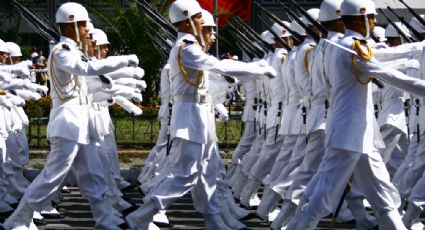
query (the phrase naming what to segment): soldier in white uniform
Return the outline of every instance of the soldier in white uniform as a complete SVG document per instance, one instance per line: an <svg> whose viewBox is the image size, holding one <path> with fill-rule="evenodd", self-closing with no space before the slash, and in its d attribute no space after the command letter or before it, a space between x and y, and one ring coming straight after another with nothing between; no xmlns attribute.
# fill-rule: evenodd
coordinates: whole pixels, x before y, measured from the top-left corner
<svg viewBox="0 0 425 230"><path fill-rule="evenodd" d="M254 164L257 162L258 156L261 151L265 138L266 131L265 129L267 113L267 92L265 87L267 84L267 80L265 76L261 78L256 80L257 103L255 117L255 127L256 135L254 140L250 147L248 152L244 155L241 163L240 170L233 176L235 183L231 183L233 192L233 196L237 199L241 199L241 193L248 179L249 174ZM270 44L274 44L274 41L271 37L271 32L267 33L263 33L263 40ZM256 196L249 200L249 204L243 204L249 206L257 206L259 200L258 196ZM273 54L270 50L262 59L263 60L269 63Z"/></svg>
<svg viewBox="0 0 425 230"><path fill-rule="evenodd" d="M200 6L195 0L176 0L170 7L169 15L172 23L177 27L179 32L177 40L171 52L169 60L173 108L170 131L173 144L171 148L170 163L165 179L155 186L150 195L150 199L138 209L126 217L127 222L131 229L145 229L152 220L153 215L161 209L165 209L184 194L191 191L197 211L203 213L206 229L228 229L219 215L221 211L219 196L216 190L218 172L216 163L212 159L215 143L209 125L210 96L203 84L209 85L203 75L203 70L233 76L260 76L270 74L275 76L276 72L264 62L260 64L255 63L249 64L228 60L219 61L214 57L204 53L203 47L199 45L196 37L201 35L203 20ZM202 45L203 41L199 36Z"/></svg>
<svg viewBox="0 0 425 230"><path fill-rule="evenodd" d="M48 65L52 88L51 94L53 105L50 115L47 135L51 145L51 150L45 167L29 186L15 211L3 224L3 228L10 229L18 227L28 228L33 214L33 210L39 211L43 206L51 201L52 197L60 187L71 168L76 172L78 183L82 193L89 201L96 224L94 229L119 229L118 223L122 220L111 213L111 207L105 199L107 188L102 169L102 165L97 154L92 154L97 151L94 142L91 138L94 131L89 128L90 120L89 107L91 102L87 96L87 86L85 81L78 76L91 76L105 74L126 66L138 64L138 58L133 55L128 56L112 57L103 60L89 61L83 55L80 50L87 35L86 22L90 20L86 9L78 3L66 3L60 6L56 14L56 21L59 25L61 33L60 43L54 47L49 57Z"/></svg>
<svg viewBox="0 0 425 230"><path fill-rule="evenodd" d="M311 88L309 100L311 107L307 116L306 129L308 141L304 158L299 170L294 176L293 182L288 190L285 194L281 194L285 200L277 218L273 222L271 226L274 230L286 225L295 212L306 186L318 168L325 151L325 129L330 90L324 78L323 66L324 62L323 55L327 45L322 38L312 52L308 68L310 73L308 77L311 83ZM344 26L339 13L342 0L327 0L322 2L319 14L319 20L325 27L328 31L328 39L332 41L336 41L341 37L344 30Z"/></svg>
<svg viewBox="0 0 425 230"><path fill-rule="evenodd" d="M280 195L275 192L271 189L270 184L276 180L282 171L287 165L291 156L293 147L296 143L297 137L294 133L298 133L302 124L302 116L295 116L295 115L300 107L302 100L294 79L294 64L299 45L305 40L299 41L293 38L293 46L281 68L281 77L283 77L284 93L283 111L281 125L279 132L279 135L284 135L284 140L279 153L269 174L264 181L265 188L261 202L256 212L262 219L266 220L268 213L276 207L278 202L280 199ZM305 30L294 21L290 25L290 29L298 33L304 38L306 35Z"/></svg>
<svg viewBox="0 0 425 230"><path fill-rule="evenodd" d="M266 123L266 137L258 157L255 163L251 168L248 178L248 180L242 190L240 203L248 207L251 196L255 195L260 185L269 173L272 168L281 146L283 142L283 136L278 134L281 121L282 109L282 101L284 96L283 79L280 70L286 58L288 51L283 48L283 44L275 38L274 48L276 49L271 59L271 65L278 73L278 77L275 78L268 81L266 86L266 90L269 91L267 101L268 101ZM280 26L279 24L275 23L272 28L276 34L284 40L287 44L291 45L290 34L287 30ZM283 21L289 28L290 22Z"/></svg>
<svg viewBox="0 0 425 230"><path fill-rule="evenodd" d="M311 63L312 57L311 55L316 43L308 36L303 43L299 46L294 64L294 78L300 94L302 98L302 102L301 109L298 109L295 116L303 117L301 129L296 137L297 139L292 151L292 154L288 164L282 171L278 178L271 183L270 186L275 192L283 196L292 183L293 177L298 171L305 155L307 139L306 132L306 122L308 115L310 101L311 83L309 73L309 63ZM319 13L320 9L314 8L307 11L307 12L314 20L318 20ZM318 30L314 27L310 21L303 17L303 21L317 34L319 34Z"/></svg>
<svg viewBox="0 0 425 230"><path fill-rule="evenodd" d="M288 225L288 229L313 229L317 224L320 218L333 212L351 175L355 178L357 182L371 204L379 220L381 229L405 229L397 210L400 199L389 179L389 175L384 163L377 149L383 145L381 138L378 131L373 109L370 76L374 76L405 90L412 91L416 94L422 94L417 86L423 84L417 80L406 76L398 71L380 66L377 61L373 61L373 54L369 46L364 39L368 37L374 26L376 10L373 2L369 0L356 1L350 0L344 0L341 6L342 17L347 30L344 37L324 56L328 61L325 65L325 70L328 74L330 83L332 87L327 124L326 141L326 152L317 172L308 185L302 201L294 217ZM351 53L351 49L355 51Z"/></svg>
<svg viewBox="0 0 425 230"><path fill-rule="evenodd" d="M392 178L403 161L408 149L407 129L406 118L404 112L404 104L403 100L404 94L403 92L389 85L386 85L380 92L380 110L378 119L378 123L386 148L381 152L383 160L385 162L391 178ZM400 45L402 40L400 36L392 25L388 25L385 32L388 44L392 47ZM408 32L401 23L396 23L396 25L408 34Z"/></svg>
<svg viewBox="0 0 425 230"><path fill-rule="evenodd" d="M402 204L400 207L400 209L404 208L404 202L409 196L413 186L418 180L424 169L422 162L416 162L416 156L420 134L418 128L422 130L421 123L417 124L420 115L425 114L423 110L420 109L421 104L421 99L414 95L412 95L410 100L407 102L410 107L408 121L409 129L410 133L409 140L409 145L408 149L407 154L403 162L393 177L392 181L397 188L399 192L402 199ZM418 22L416 18L412 18L410 23L412 27L413 27L425 37L425 26ZM421 76L420 71L412 69L407 71L407 75L423 79ZM422 59L422 54L414 55L414 59L420 62ZM420 68L424 68L422 62ZM421 16L425 19L424 15Z"/></svg>

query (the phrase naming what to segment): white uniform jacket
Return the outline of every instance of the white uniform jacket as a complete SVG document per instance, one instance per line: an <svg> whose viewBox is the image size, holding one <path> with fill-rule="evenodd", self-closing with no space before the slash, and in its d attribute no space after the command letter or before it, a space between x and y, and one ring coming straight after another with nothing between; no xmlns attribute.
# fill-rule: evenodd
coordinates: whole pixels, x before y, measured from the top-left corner
<svg viewBox="0 0 425 230"><path fill-rule="evenodd" d="M161 72L160 81L160 89L161 103L160 108L158 114L158 120L165 122L168 122L169 110L169 104L171 100L171 92L170 81L169 72L170 66L168 63L162 68Z"/></svg>
<svg viewBox="0 0 425 230"><path fill-rule="evenodd" d="M87 60L79 50L76 42L69 38L61 37L59 42L52 50L49 56L48 63L50 82L52 87L51 94L53 106L50 112L50 116L47 131L47 138L58 137L63 138L83 144L87 144L90 142L89 133L95 130L89 131L89 99L86 92L87 88L84 81L78 76L94 76L108 73L128 65L128 60L125 56L117 57L109 57L106 59L91 61Z"/></svg>
<svg viewBox="0 0 425 230"><path fill-rule="evenodd" d="M280 129L278 134L287 135L297 135L301 132L303 125L303 119L301 115L297 110L301 110L302 101L302 97L298 87L295 81L295 64L298 48L299 47L293 47L289 53L287 59L284 63L282 67L282 74L285 91L285 95L284 98L286 99L284 103L282 120Z"/></svg>
<svg viewBox="0 0 425 230"><path fill-rule="evenodd" d="M170 53L169 57L171 86L173 105L170 132L172 138L177 137L197 143L202 144L207 144L208 124L207 120L210 108L209 104L208 93L203 86L205 79L202 72L203 70L236 77L259 77L266 73L266 69L256 64L238 62L231 60L219 60L203 52L201 48L197 43L195 38L192 34L179 33L177 40ZM205 98L205 103L201 102L200 98Z"/></svg>
<svg viewBox="0 0 425 230"><path fill-rule="evenodd" d="M271 60L271 64L273 68L277 71L278 75L277 77L269 80L268 83L268 91L269 91L268 95L270 103L268 106L267 118L266 129L280 125L281 121L283 105L284 92L283 79L281 71L283 63L284 63L287 56L287 50L283 49L276 49L274 54Z"/></svg>
<svg viewBox="0 0 425 230"><path fill-rule="evenodd" d="M311 133L317 130L324 130L326 126L327 108L329 106L329 102L330 88L327 82L327 78L324 69L324 65L325 61L323 57L326 50L329 45L322 39L318 43L313 52L312 58L309 69L310 71L311 88L310 105L311 107L307 117L306 128L307 134ZM328 32L328 36L327 39L335 42L339 40L343 35L343 34L335 32Z"/></svg>

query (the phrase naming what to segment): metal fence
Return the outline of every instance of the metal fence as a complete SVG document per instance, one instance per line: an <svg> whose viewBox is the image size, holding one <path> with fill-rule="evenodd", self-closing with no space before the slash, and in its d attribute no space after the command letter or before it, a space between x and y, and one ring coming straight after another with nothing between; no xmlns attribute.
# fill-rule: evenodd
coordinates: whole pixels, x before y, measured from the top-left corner
<svg viewBox="0 0 425 230"><path fill-rule="evenodd" d="M154 146L159 132L160 124L157 118L157 109L145 109L143 114L140 116L134 116L123 114L111 114L112 120L115 128L114 132L118 146L122 148L149 148ZM233 102L226 105L229 111L230 117L229 121L225 123L216 122L216 131L219 141L220 148L234 148L238 143L243 132L243 123L241 119L242 110L243 106L243 102L239 101L237 102ZM27 134L30 147L34 149L47 149L49 146L46 136L48 117L41 117L38 112L36 117L30 118L30 123L27 129Z"/></svg>

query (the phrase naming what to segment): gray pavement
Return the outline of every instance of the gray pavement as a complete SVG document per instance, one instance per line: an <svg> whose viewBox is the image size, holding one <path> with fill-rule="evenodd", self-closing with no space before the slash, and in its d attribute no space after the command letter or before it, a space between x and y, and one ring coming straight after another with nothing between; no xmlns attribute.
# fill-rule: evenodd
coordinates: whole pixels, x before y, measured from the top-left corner
<svg viewBox="0 0 425 230"><path fill-rule="evenodd" d="M83 199L77 187L70 187L71 193L61 193L62 201L59 205L59 211L64 214L64 218L45 219L48 225L40 225L37 227L41 230L77 229L93 229L94 223L87 200ZM201 215L194 210L193 203L190 195L187 195L180 199L167 210L167 215L172 226L170 227L161 227L161 229L204 229L204 224ZM270 229L269 224L264 222L257 218L242 221L247 227L247 229L252 229L256 230L265 229ZM125 192L125 196L131 200L135 204L140 205L143 197L138 191L137 189L133 189ZM347 223L345 224L336 224L333 229L355 229L354 223ZM325 217L319 224L318 229L329 229L330 219ZM0 216L0 221L3 222L3 221ZM259 195L261 196L261 190Z"/></svg>

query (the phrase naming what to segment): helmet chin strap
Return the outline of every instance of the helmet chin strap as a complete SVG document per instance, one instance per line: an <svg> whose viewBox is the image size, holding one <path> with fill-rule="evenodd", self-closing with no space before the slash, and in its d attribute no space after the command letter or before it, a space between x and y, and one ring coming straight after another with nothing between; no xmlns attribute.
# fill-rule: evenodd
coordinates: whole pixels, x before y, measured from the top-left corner
<svg viewBox="0 0 425 230"><path fill-rule="evenodd" d="M101 46L97 45L97 51L98 55L97 53L98 59L101 59L100 47Z"/></svg>
<svg viewBox="0 0 425 230"><path fill-rule="evenodd" d="M77 43L80 49L84 48L82 46L82 44L80 38L79 30L78 29L77 23L75 20L74 25L76 36Z"/></svg>
<svg viewBox="0 0 425 230"><path fill-rule="evenodd" d="M370 34L370 27L368 21L368 17L365 13L364 18L366 30L366 34L365 38L369 38Z"/></svg>
<svg viewBox="0 0 425 230"><path fill-rule="evenodd" d="M202 33L200 36L198 33L195 26L193 21L191 17L189 17L189 19L192 29L194 32L195 37L198 37L200 41L202 48L203 50L207 49L204 47L206 47L204 37L203 39Z"/></svg>

